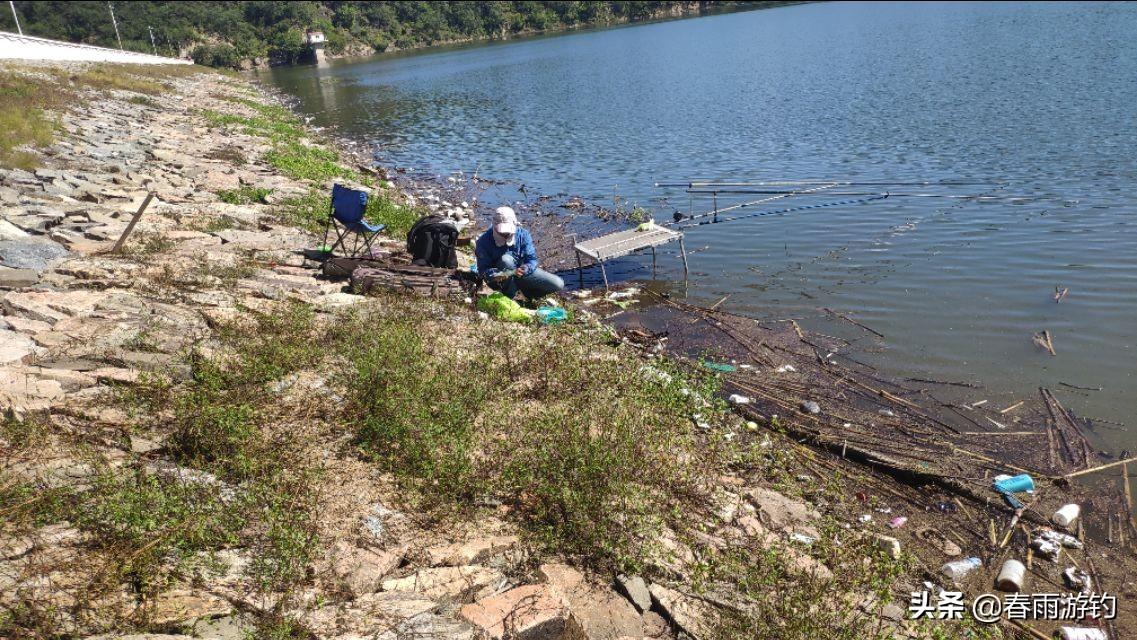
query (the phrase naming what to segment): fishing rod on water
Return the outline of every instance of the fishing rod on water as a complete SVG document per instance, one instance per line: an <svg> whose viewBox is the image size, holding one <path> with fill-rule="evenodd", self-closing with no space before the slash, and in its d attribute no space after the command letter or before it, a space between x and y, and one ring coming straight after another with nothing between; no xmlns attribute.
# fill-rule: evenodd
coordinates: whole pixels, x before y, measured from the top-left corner
<svg viewBox="0 0 1137 640"><path fill-rule="evenodd" d="M958 180L922 181L832 181L810 180L781 180L777 181L720 181L656 182L656 187L683 187L689 196L708 195L713 198L713 209L700 214L674 212L673 221L664 225L685 228L771 215L777 215L828 207L854 205L898 197L929 198L978 201L1003 199L989 194L1005 187L1007 183L993 183L989 181ZM920 186L963 186L980 185L991 187L980 194L952 194L917 192L895 192L890 189L879 191L848 190L834 191L838 187L882 186L887 187ZM791 197L812 195L843 198L839 200L789 207L781 209L721 217L725 213ZM718 201L719 195L728 197L734 195L761 195L766 197L719 208Z"/></svg>
<svg viewBox="0 0 1137 640"><path fill-rule="evenodd" d="M850 186L966 186L989 185L993 184L991 180L946 179L935 181L861 181L839 180L786 180L764 181L736 181L692 180L669 182L655 182L654 187L683 187L691 189L711 187L767 187L813 185Z"/></svg>
<svg viewBox="0 0 1137 640"><path fill-rule="evenodd" d="M826 195L845 196L861 196L878 195L882 193L887 193L892 197L941 198L950 199L991 200L1006 199L998 196L965 195L926 193L899 193L890 191L882 192L872 192L841 191L837 192L827 192ZM746 195L801 195L806 192L799 190L758 189L701 190L687 189L685 193L697 195L729 195L733 194Z"/></svg>
<svg viewBox="0 0 1137 640"><path fill-rule="evenodd" d="M673 222L667 223L661 226L673 226L678 229L686 228L772 215L777 215L828 207L858 204L887 199L890 195L887 192L857 199L851 199L791 207L782 209L758 212L719 218L722 210L696 215L685 216L680 212L675 212ZM745 206L753 206L753 202Z"/></svg>

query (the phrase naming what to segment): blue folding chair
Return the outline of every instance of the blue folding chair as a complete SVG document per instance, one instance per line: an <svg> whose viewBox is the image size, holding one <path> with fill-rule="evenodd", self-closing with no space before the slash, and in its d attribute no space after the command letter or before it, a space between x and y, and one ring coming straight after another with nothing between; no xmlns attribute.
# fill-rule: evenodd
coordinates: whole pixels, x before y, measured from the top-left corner
<svg viewBox="0 0 1137 640"><path fill-rule="evenodd" d="M335 183L332 190L331 207L326 226L322 248L327 246L329 234L334 228L337 237L336 242L325 252L330 255L334 253L337 247L347 252L346 240L350 236L354 236L353 247L347 257L360 257L363 250L370 254L371 244L380 231L384 230L386 225L369 223L363 218L369 196L366 192L347 188Z"/></svg>

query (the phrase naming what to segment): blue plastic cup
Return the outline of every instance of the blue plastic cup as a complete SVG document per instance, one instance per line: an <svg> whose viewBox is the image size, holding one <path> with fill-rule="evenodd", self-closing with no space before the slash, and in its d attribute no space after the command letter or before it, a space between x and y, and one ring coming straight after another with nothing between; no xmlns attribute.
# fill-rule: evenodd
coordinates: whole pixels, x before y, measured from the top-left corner
<svg viewBox="0 0 1137 640"><path fill-rule="evenodd" d="M1002 493L1016 493L1029 491L1033 491L1035 487L1034 481L1029 474L1021 474L994 483L994 489Z"/></svg>

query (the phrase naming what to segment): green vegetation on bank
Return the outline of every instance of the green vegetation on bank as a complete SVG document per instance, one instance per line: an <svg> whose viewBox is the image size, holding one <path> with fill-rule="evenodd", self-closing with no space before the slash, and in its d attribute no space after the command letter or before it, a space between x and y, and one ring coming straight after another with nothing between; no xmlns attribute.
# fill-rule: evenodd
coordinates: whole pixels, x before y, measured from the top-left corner
<svg viewBox="0 0 1137 640"><path fill-rule="evenodd" d="M108 92L117 90L135 93L130 101L141 104L153 105L153 97L168 89L166 79L200 73L205 68L197 66L163 66L117 65L113 68L94 66L75 73L56 69L21 68L0 66L0 168L34 169L39 165L36 149L48 146L55 140L59 127L59 116L66 111L82 106L84 91Z"/></svg>
<svg viewBox="0 0 1137 640"><path fill-rule="evenodd" d="M308 586L322 543L319 519L335 489L325 484L329 451L372 464L396 483L392 508L416 513L438 526L503 516L518 527L534 561L562 557L605 574L631 570L667 584L677 555L692 553L690 591L710 602L707 637L888 638L891 630L865 611L891 601L909 564L886 559L867 539L824 520L808 553L833 571L829 579L807 573L791 543L757 537L748 544L720 548L713 543L717 480L724 472L773 484L788 494L834 503L850 500L838 475L796 485L795 457L788 449L762 447L751 439L723 436L739 426L716 397L717 380L710 374L643 354L613 339L609 329L595 322L533 330L479 319L467 306L391 295L328 315L297 301L242 314L199 339L186 356L190 376L153 375L118 393L117 405L131 412L130 435L164 441L164 454L176 467L133 456L114 468L93 457L94 477L86 486L46 491L0 473L0 526L8 536L67 521L84 532L95 555L66 568L75 578L78 612L104 615L115 584L128 583L141 599L150 599L194 575L224 573L222 558L229 549L242 549L252 561L234 579L276 605L255 614L255 637L306 637L301 626L285 614ZM29 599L0 613L0 633L15 637L57 636L54 613ZM57 435L42 422L8 420L0 436L19 452ZM146 629L148 610L123 602L111 624L118 629ZM928 629L927 638L993 638L966 623ZM691 418L696 413L716 427L701 430Z"/></svg>
<svg viewBox="0 0 1137 640"><path fill-rule="evenodd" d="M220 327L216 335L217 354L208 357L196 350L188 357L191 383L178 385L166 374L152 375L119 392L116 403L134 414L135 431L164 438L168 456L179 466L152 464L140 457L117 467L91 456L91 482L48 492L0 472L0 511L4 512L3 535L20 535L42 525L70 523L86 535L91 551L80 564L64 565L79 613L99 611L113 628L147 628L151 611L111 597L124 582L145 602L191 574L221 572L214 555L235 546L251 549L253 560L243 576L257 592L280 597L278 606L263 616L262 623L277 625L276 614L288 606L288 595L302 583L316 547L316 483L322 468L301 456L302 446L295 433L273 433L271 425L292 415L297 407L282 405L266 383L312 364L319 351L311 309L300 306L284 306L269 314L248 311L240 320ZM61 631L54 605L28 598L18 606L0 611L0 635L7 637L58 637ZM0 440L16 445L16 453L47 444L46 418L32 416L24 421L6 420L0 433ZM55 442L55 446L80 447L79 443Z"/></svg>
<svg viewBox="0 0 1137 640"><path fill-rule="evenodd" d="M238 67L267 62L294 63L311 55L304 36L307 29L321 30L327 37L327 49L334 54L349 52L360 54L434 44L448 41L505 38L515 34L670 17L717 10L741 9L780 5L788 2L697 2L654 1L632 2L589 1L363 2L270 1L204 2L153 1L116 3L115 10L124 47L130 50L169 55L188 53L200 64L222 67ZM116 35L104 2L25 1L15 3L25 34L117 48ZM0 12L0 29L15 31L10 12ZM154 27L154 43L147 28Z"/></svg>
<svg viewBox="0 0 1137 640"><path fill-rule="evenodd" d="M63 104L60 93L44 82L0 70L0 168L33 169L36 165L36 156L32 148L48 146L53 140L58 122L45 111L60 108Z"/></svg>

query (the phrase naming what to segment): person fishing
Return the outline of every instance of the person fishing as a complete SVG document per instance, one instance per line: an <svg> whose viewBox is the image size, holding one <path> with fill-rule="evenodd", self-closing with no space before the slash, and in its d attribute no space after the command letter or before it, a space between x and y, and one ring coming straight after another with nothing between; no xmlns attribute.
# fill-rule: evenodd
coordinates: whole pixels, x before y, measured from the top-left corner
<svg viewBox="0 0 1137 640"><path fill-rule="evenodd" d="M503 206L495 210L491 227L478 238L474 247L478 272L483 276L490 287L511 298L519 291L529 300L536 300L563 289L564 283L560 277L539 268L535 246L529 232L518 225L515 212L511 207Z"/></svg>

